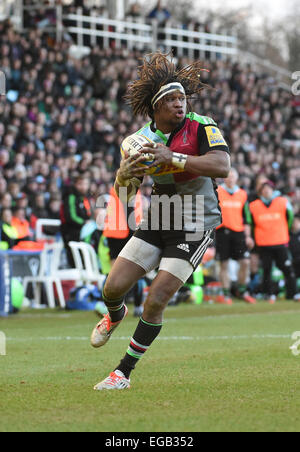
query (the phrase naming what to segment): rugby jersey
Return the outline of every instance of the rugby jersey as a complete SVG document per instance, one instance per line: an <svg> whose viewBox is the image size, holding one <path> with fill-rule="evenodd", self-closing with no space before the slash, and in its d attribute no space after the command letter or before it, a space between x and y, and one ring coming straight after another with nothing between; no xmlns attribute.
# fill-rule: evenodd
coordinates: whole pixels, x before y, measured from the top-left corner
<svg viewBox="0 0 300 452"><path fill-rule="evenodd" d="M188 231L196 231L196 226L200 220L199 216L203 216L203 230L206 231L217 227L222 223L216 184L215 180L211 178L200 176L170 167L162 174L151 174L154 183L153 188L153 195L166 195L170 197L177 194L181 197L184 208L183 230ZM161 143L167 146L174 152L187 155L202 156L213 150L220 150L229 153L229 149L223 137L214 120L206 116L201 116L193 112L188 114L182 124L172 132L168 139L161 131L155 128L154 123L150 122L136 133L146 136L155 143ZM202 198L203 201L202 208L200 207ZM199 203L197 209L197 199Z"/></svg>

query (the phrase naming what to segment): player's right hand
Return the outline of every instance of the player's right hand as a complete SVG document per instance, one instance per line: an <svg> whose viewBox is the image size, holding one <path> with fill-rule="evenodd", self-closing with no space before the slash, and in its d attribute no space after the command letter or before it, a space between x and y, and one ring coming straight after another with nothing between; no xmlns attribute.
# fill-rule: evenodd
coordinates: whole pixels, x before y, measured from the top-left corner
<svg viewBox="0 0 300 452"><path fill-rule="evenodd" d="M139 156L138 154L134 156L126 156L121 160L120 167L118 174L119 179L126 181L132 179L136 177L141 177L145 175L147 167L143 168L139 167L138 164L143 162L147 160L147 157L143 156Z"/></svg>

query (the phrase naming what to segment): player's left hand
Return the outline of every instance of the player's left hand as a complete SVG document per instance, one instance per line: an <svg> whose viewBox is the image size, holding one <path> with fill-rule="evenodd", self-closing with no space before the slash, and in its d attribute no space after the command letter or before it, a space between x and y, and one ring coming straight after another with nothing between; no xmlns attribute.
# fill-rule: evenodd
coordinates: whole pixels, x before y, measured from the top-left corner
<svg viewBox="0 0 300 452"><path fill-rule="evenodd" d="M149 167L149 168L160 165L171 165L172 163L173 152L166 146L162 144L154 143L148 143L143 146L143 148L142 152L146 154L153 154L155 158L153 162Z"/></svg>

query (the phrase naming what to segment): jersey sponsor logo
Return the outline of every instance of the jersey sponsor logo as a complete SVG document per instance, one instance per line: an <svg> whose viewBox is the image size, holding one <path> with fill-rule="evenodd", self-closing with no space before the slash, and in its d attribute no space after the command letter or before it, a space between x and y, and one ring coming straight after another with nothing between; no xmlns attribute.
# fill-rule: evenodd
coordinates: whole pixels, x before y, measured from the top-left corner
<svg viewBox="0 0 300 452"><path fill-rule="evenodd" d="M227 144L220 131L217 127L209 126L211 127L206 127L205 129L210 147L218 146L219 145L223 145L227 146Z"/></svg>

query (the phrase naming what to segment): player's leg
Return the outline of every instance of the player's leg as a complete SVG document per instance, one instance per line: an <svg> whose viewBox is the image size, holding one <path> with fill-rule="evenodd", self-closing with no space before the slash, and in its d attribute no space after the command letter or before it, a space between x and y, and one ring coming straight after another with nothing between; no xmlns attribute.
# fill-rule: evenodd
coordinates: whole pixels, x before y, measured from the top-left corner
<svg viewBox="0 0 300 452"><path fill-rule="evenodd" d="M126 354L117 368L118 370L122 371L126 378L129 378L131 372L135 367L137 363L148 349L159 334L163 325L163 313L167 306L169 301L182 286L184 282L166 271L160 271L152 283L144 307L144 311L132 338ZM193 270L191 267L191 274Z"/></svg>
<svg viewBox="0 0 300 452"><path fill-rule="evenodd" d="M161 250L154 246L135 237L132 237L121 252L114 265L105 283L103 290L103 298L109 313L97 324L92 333L91 340L91 344L96 348L100 347L106 344L112 333L128 313L127 307L125 305L125 296L137 282L141 278L149 271L158 266Z"/></svg>
<svg viewBox="0 0 300 452"><path fill-rule="evenodd" d="M94 390L121 389L130 388L130 374L148 349L159 334L162 328L163 313L169 301L185 282L166 271L159 271L157 276L153 281L147 299L145 303L144 312L133 335L127 351L125 355L115 370L104 380L95 386ZM193 271L193 267L185 261L180 261L175 264L178 272L178 265L182 264L189 274L185 276L186 281Z"/></svg>
<svg viewBox="0 0 300 452"><path fill-rule="evenodd" d="M111 263L112 268L122 250L128 242L130 240L131 236L127 237L129 238L122 239L112 238L107 238L107 241L110 253Z"/></svg>
<svg viewBox="0 0 300 452"><path fill-rule="evenodd" d="M222 293L218 296L216 300L218 303L225 304L232 304L231 293L231 282L229 274L229 260L227 259L225 260L221 260L220 265L220 280L222 288Z"/></svg>
<svg viewBox="0 0 300 452"><path fill-rule="evenodd" d="M188 279L201 262L204 254L213 241L211 237L214 231L210 230L204 233L202 239L198 242L186 242L183 247L183 239L185 234L178 235L168 233L168 238L163 240L164 244L163 256L161 260L158 274L152 283L150 289L145 305L144 312L135 331L126 354L114 372L111 373L109 377L95 386L95 390L112 389L121 389L128 388L130 384L130 375L135 366L145 353L161 331L162 325L163 313L169 301Z"/></svg>
<svg viewBox="0 0 300 452"><path fill-rule="evenodd" d="M245 301L250 304L256 304L256 299L249 294L247 287L250 275L250 268L251 262L250 260L251 256L246 243L246 237L244 232L234 232L234 240L233 255L235 259L239 262L238 285L238 291L239 297Z"/></svg>
<svg viewBox="0 0 300 452"><path fill-rule="evenodd" d="M220 274L219 276L221 285L221 289L215 301L222 304L232 304L231 293L231 282L229 272L229 260L231 256L231 231L226 228L221 228L216 231L216 249L217 259L220 263Z"/></svg>
<svg viewBox="0 0 300 452"><path fill-rule="evenodd" d="M251 296L247 289L247 285L249 280L250 272L250 253L247 246L246 241L246 237L244 232L231 231L231 258L239 263L238 280L238 297L251 304L255 304L256 300Z"/></svg>
<svg viewBox="0 0 300 452"><path fill-rule="evenodd" d="M135 263L128 260L122 257L118 257L113 266L109 274L104 286L104 293L106 297L114 299L115 298L119 298L125 295L141 277L143 277L145 273L144 269Z"/></svg>
<svg viewBox="0 0 300 452"><path fill-rule="evenodd" d="M259 273L260 267L260 258L259 253L257 247L255 247L250 256L250 283L251 291L255 293L257 293L260 282L260 277Z"/></svg>
<svg viewBox="0 0 300 452"><path fill-rule="evenodd" d="M243 293L246 289L247 281L249 277L250 273L250 259L246 258L239 260L239 264L238 281L239 288L241 293Z"/></svg>
<svg viewBox="0 0 300 452"><path fill-rule="evenodd" d="M245 301L250 304L256 304L256 299L250 295L250 294L247 289L247 285L250 275L250 258L245 258L240 260L239 261L238 286L238 289L240 297Z"/></svg>
<svg viewBox="0 0 300 452"><path fill-rule="evenodd" d="M262 287L265 298L271 303L273 303L276 301L276 297L272 289L272 279L271 277L272 273L273 255L272 251L270 247L260 247L259 250L261 261L263 272L263 282Z"/></svg>
<svg viewBox="0 0 300 452"><path fill-rule="evenodd" d="M145 273L144 269L134 263L119 257L116 261L105 283L102 293L102 297L107 308L108 312L96 326L93 331L91 337L91 345L96 348L98 348L106 344L114 330L118 327L121 321L126 317L128 310L125 304L125 295L131 288Z"/></svg>
<svg viewBox="0 0 300 452"><path fill-rule="evenodd" d="M297 283L291 256L288 248L284 246L274 249L275 257L275 261L278 268L283 272L285 279L286 289L286 293L287 299L292 299L296 296L297 288Z"/></svg>
<svg viewBox="0 0 300 452"><path fill-rule="evenodd" d="M156 277L153 282L151 286L145 303L144 308L143 318L146 322L154 324L161 324L163 320L163 313L168 304L170 300L181 287L183 286L184 282L177 277L166 271L161 270ZM182 265L187 265L183 260ZM191 267L191 275L193 271Z"/></svg>

